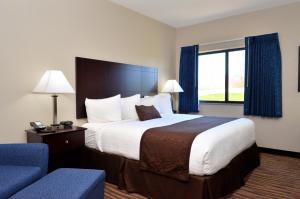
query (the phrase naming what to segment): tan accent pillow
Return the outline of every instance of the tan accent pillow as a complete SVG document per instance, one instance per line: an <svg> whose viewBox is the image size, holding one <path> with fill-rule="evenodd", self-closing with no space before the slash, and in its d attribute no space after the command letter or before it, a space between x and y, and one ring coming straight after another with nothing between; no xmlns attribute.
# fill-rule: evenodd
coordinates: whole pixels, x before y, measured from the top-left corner
<svg viewBox="0 0 300 199"><path fill-rule="evenodd" d="M161 116L157 110L152 104L152 106L148 106L140 105L141 106L136 105L136 107L135 105L136 111L140 121L144 121L158 118L161 118Z"/></svg>

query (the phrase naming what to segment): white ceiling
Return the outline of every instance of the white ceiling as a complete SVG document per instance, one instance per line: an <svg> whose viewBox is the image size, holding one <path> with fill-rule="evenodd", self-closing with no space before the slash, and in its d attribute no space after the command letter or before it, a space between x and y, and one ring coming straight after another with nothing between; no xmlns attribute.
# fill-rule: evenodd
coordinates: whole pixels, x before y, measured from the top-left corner
<svg viewBox="0 0 300 199"><path fill-rule="evenodd" d="M169 25L177 28L222 18L241 14L254 11L296 2L300 0L110 0L113 2L147 16Z"/></svg>

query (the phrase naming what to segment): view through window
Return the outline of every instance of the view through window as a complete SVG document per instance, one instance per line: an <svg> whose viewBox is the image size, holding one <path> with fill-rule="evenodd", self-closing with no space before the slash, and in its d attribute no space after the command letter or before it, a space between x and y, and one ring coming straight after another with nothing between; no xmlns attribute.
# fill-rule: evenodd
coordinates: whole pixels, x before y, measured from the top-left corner
<svg viewBox="0 0 300 199"><path fill-rule="evenodd" d="M230 49L228 50L211 52L205 53L201 53L199 56L198 78L199 86L199 100L203 101L214 102L225 102L240 103L244 101L244 90L245 56L245 49Z"/></svg>

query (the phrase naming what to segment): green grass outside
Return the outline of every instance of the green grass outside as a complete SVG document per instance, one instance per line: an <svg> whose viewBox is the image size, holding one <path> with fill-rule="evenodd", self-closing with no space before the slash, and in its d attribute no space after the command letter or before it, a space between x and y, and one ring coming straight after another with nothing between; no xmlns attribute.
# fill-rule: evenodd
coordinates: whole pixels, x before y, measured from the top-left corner
<svg viewBox="0 0 300 199"><path fill-rule="evenodd" d="M209 101L224 101L225 99L225 95L222 93L215 93L217 94L212 94L201 96L199 96L200 100ZM244 101L244 93L232 93L230 94L229 95L229 101Z"/></svg>

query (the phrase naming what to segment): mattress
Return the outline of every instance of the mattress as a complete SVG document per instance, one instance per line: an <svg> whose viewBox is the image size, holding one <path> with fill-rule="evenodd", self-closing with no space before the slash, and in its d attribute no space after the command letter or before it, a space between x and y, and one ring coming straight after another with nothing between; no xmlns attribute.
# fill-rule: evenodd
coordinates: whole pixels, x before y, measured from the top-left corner
<svg viewBox="0 0 300 199"><path fill-rule="evenodd" d="M196 137L193 142L190 155L189 168L189 173L193 175L211 175L223 168L237 155L255 143L255 130L254 123L250 120L245 118L241 118L236 120L226 123L203 132ZM108 153L123 156L130 159L139 160L140 145L140 141L144 132L149 128L165 126L197 118L198 117L203 117L199 115L177 114L173 114L169 115L162 115L162 118L145 121L129 120L124 120L116 122L104 123L87 123L82 126L87 128L85 135L86 137L86 146L92 148Z"/></svg>

